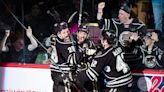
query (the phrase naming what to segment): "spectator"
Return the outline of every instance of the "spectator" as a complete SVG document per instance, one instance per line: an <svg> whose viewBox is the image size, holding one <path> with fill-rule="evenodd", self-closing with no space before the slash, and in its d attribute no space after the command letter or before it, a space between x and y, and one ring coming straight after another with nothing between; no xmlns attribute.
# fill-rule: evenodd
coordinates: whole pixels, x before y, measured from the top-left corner
<svg viewBox="0 0 164 92"><path fill-rule="evenodd" d="M22 34L20 33L15 33L11 39L11 45L10 45L7 43L6 42L10 34L10 30L6 30L5 35L1 42L1 46L0 50L5 53L2 54L5 54L4 62L12 62L27 63L33 63L35 60L35 54L33 52L38 46L37 42L36 41L33 37L32 32L32 30L29 26L28 29L26 31L26 35L29 39L31 43L25 46L24 42L24 38Z"/></svg>

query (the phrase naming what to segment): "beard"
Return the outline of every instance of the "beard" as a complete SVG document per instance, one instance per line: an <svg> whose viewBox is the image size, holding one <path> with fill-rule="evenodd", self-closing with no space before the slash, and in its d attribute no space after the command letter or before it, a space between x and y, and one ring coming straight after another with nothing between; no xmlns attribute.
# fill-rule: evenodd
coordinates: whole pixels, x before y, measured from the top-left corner
<svg viewBox="0 0 164 92"><path fill-rule="evenodd" d="M70 42L71 41L69 37L66 37L64 40L64 42Z"/></svg>

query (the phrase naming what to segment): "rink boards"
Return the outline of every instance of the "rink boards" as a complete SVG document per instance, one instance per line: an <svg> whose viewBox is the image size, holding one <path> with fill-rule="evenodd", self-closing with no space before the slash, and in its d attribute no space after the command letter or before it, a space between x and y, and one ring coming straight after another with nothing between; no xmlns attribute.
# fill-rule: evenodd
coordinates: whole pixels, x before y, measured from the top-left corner
<svg viewBox="0 0 164 92"><path fill-rule="evenodd" d="M50 72L49 65L37 64L27 64L9 63L0 63L0 92L52 92L52 88L53 82L52 83ZM133 79L134 79L132 88L133 92L145 91L149 90L149 92L164 92L164 70L152 70L146 69L148 70L134 70L132 71L133 75Z"/></svg>

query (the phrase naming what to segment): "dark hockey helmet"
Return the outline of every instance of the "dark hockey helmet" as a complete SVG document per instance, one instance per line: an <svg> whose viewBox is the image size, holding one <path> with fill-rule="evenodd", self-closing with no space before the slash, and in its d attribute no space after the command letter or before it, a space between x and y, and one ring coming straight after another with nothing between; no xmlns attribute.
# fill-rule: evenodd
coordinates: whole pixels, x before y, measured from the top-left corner
<svg viewBox="0 0 164 92"><path fill-rule="evenodd" d="M114 31L115 30L111 30L107 31L103 31L102 33L102 37L103 36L105 40L106 38L109 44L114 44L116 41L116 35Z"/></svg>
<svg viewBox="0 0 164 92"><path fill-rule="evenodd" d="M87 33L88 35L89 31L88 26L84 25L81 25L78 30L78 31L82 31Z"/></svg>
<svg viewBox="0 0 164 92"><path fill-rule="evenodd" d="M54 26L54 30L55 32L59 32L64 29L68 28L68 24L65 22L61 22L59 23L55 23Z"/></svg>

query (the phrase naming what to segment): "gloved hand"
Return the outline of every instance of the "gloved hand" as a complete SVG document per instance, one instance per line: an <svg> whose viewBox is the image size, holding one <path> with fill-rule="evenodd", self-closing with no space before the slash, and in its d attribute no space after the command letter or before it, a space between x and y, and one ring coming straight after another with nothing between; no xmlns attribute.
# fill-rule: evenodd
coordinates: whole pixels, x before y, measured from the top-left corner
<svg viewBox="0 0 164 92"><path fill-rule="evenodd" d="M97 52L96 51L95 49L88 49L90 48L86 49L86 55L91 56L89 55L93 55Z"/></svg>

